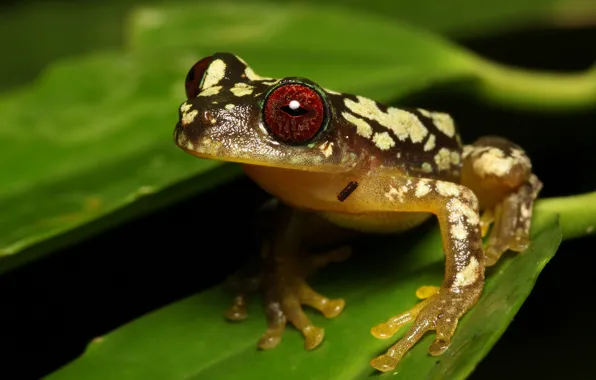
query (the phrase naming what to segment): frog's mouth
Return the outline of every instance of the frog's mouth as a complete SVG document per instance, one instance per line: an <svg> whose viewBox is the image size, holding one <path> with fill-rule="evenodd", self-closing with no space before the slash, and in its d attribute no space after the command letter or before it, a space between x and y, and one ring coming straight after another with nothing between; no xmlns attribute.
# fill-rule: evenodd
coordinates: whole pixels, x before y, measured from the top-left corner
<svg viewBox="0 0 596 380"><path fill-rule="evenodd" d="M234 136L224 133L217 133L213 130L203 129L200 134L195 130L190 130L178 122L174 131L174 140L176 145L188 153L201 158L227 162L304 171L333 173L349 171L353 166L343 162L339 163L331 159L325 161L325 153L317 151L313 155L312 150L298 147L289 147L278 144L271 145L266 143L253 132L247 131L243 134Z"/></svg>
<svg viewBox="0 0 596 380"><path fill-rule="evenodd" d="M178 122L174 131L174 140L177 146L186 152L200 158L226 162L254 165L278 167L278 163L264 159L259 159L257 155L247 152L241 147L245 144L231 144L225 140L213 138L208 135L204 135L189 137L184 127Z"/></svg>

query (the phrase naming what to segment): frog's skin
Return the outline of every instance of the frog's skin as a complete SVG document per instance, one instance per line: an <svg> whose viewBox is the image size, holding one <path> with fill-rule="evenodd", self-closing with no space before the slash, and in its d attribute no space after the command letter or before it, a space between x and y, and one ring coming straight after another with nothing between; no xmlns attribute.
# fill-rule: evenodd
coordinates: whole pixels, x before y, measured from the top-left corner
<svg viewBox="0 0 596 380"><path fill-rule="evenodd" d="M462 146L452 120L447 114L419 109L392 108L362 97L334 92L303 78L293 77L277 79L259 77L242 59L232 54L218 53L197 62L187 77L187 100L180 107L174 138L178 146L196 156L241 163L249 177L281 201L269 236L264 240L262 252L263 263L258 282L252 284L252 291L259 287L265 300L268 328L257 346L270 349L279 343L287 320L303 333L307 350L318 346L323 339L323 329L314 326L302 310L303 304L316 308L327 317L336 317L344 307L344 300L329 300L310 288L304 279L314 268L346 258L347 250L340 249L323 256L308 255L310 234L317 225L313 220L363 232L397 232L420 224L433 214L438 218L446 260L444 280L440 288L427 288L421 303L373 328L371 332L379 338L388 338L407 322L414 321L407 334L384 354L371 361L372 366L382 371L392 370L405 353L429 330L436 330L436 339L429 349L430 354L439 355L447 349L460 317L476 303L483 289L485 266L494 264L505 250L523 251L527 246L533 205L542 184L532 172L530 160L519 146L498 137L483 137L471 145ZM245 317L245 297L251 289L240 290L227 317L238 320ZM484 250L481 238L494 223ZM338 196L350 182L353 191L347 195Z"/></svg>

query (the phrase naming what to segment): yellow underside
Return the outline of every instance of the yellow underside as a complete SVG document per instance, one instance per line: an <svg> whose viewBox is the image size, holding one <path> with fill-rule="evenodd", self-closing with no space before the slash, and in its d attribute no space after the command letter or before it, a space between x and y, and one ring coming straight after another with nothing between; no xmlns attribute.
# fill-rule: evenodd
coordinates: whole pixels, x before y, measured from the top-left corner
<svg viewBox="0 0 596 380"><path fill-rule="evenodd" d="M356 214L326 212L320 213L321 217L337 226L366 233L394 233L406 231L421 224L429 218L432 214L428 213L408 212L378 213Z"/></svg>

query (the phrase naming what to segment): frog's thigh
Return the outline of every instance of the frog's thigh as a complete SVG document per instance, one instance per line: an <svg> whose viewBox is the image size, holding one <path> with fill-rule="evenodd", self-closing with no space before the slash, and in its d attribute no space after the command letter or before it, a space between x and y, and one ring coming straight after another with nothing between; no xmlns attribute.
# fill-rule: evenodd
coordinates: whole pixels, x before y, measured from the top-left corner
<svg viewBox="0 0 596 380"><path fill-rule="evenodd" d="M520 147L510 141L497 137L490 136L478 139L475 143L464 147L462 174L462 184L471 189L478 196L480 207L484 214L481 220L483 235L488 231L488 226L494 221L494 225L485 248L485 265L493 265L505 251L509 249L520 252L527 248L533 207L534 203L542 184L532 172L531 161Z"/></svg>
<svg viewBox="0 0 596 380"><path fill-rule="evenodd" d="M409 349L429 330L436 330L436 339L429 349L430 354L438 355L448 347L457 325L458 319L476 303L481 293L484 282L484 270L477 198L470 189L454 183L437 180L396 176L389 173L380 173L370 180L365 189L369 197L365 199L354 198L357 208L374 210L378 212L429 212L438 216L446 258L445 277L440 290L411 309L390 319L372 329L373 335L382 338L389 338L403 325L414 319L414 323L404 337L388 350L386 354L377 357L371 363L375 368L384 371L393 369Z"/></svg>

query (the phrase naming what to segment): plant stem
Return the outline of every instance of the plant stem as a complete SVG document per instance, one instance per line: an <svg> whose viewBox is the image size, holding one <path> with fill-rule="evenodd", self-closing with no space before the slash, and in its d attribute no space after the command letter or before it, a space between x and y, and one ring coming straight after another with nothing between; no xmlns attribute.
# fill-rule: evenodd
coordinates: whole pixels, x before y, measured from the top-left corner
<svg viewBox="0 0 596 380"><path fill-rule="evenodd" d="M475 87L478 95L487 99L492 102L511 108L526 109L545 111L573 111L596 108L596 66L582 73L563 73L532 71L499 64L485 59L481 58L472 60L472 71L478 80Z"/></svg>
<svg viewBox="0 0 596 380"><path fill-rule="evenodd" d="M572 196L550 198L546 198L538 201L536 205L536 213L545 213L558 214L560 217L560 224L564 240L575 238L596 233L596 192L589 193Z"/></svg>

